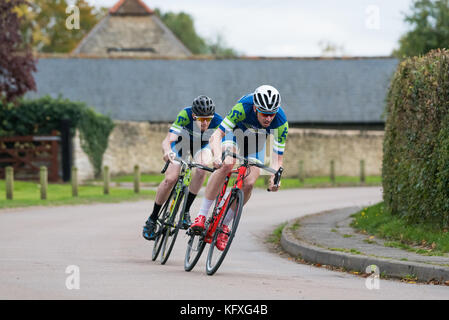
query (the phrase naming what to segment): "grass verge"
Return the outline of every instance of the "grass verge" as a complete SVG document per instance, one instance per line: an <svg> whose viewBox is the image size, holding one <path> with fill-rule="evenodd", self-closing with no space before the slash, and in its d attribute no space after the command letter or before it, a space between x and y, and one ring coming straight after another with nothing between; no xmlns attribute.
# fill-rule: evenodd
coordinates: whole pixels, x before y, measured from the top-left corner
<svg viewBox="0 0 449 320"><path fill-rule="evenodd" d="M357 186L381 186L382 181L380 176L367 176L365 183L361 183L359 177L337 176L334 184L331 182L329 177L313 177L305 178L303 183L297 178L291 178L283 177L281 183L282 189L303 188L313 188L334 187ZM157 186L164 178L164 176L160 174L141 174L141 183ZM118 185L122 183L132 183L135 178L131 175L124 175L122 176L116 176L110 180ZM255 187L260 188L266 188L267 186L263 176L256 181ZM233 183L234 179L231 179L230 183ZM96 183L102 183L102 181L96 181ZM207 176L204 186L207 183Z"/></svg>
<svg viewBox="0 0 449 320"><path fill-rule="evenodd" d="M14 181L14 200L6 200L5 181L0 179L0 209L5 208L10 208L34 206L50 206L69 205L99 203L110 203L126 201L132 201L154 199L155 191L149 190L141 190L140 194L135 194L133 190L120 188L111 187L109 195L103 195L103 187L99 186L79 186L79 197L72 197L72 190L70 184L49 184L47 192L47 200L40 200L40 184L33 182Z"/></svg>
<svg viewBox="0 0 449 320"><path fill-rule="evenodd" d="M449 252L449 234L448 230L442 230L430 224L409 224L405 219L391 213L384 209L384 204L382 202L364 209L357 213L352 215L353 219L351 226L361 232L373 235L379 238L386 239L385 246L398 248L424 255L443 255Z"/></svg>
<svg viewBox="0 0 449 320"><path fill-rule="evenodd" d="M274 231L270 234L267 240L270 243L274 244L279 245L281 240L282 232L284 228L287 224L287 222L285 222L276 227Z"/></svg>

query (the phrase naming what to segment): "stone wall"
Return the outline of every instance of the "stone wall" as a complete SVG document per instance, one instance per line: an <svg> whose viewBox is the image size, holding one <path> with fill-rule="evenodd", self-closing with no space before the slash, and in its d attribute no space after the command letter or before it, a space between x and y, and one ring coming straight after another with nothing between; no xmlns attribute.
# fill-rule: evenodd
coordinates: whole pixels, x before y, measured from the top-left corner
<svg viewBox="0 0 449 320"><path fill-rule="evenodd" d="M381 175L382 160L383 154L383 143L384 131L338 130L300 129L290 129L287 140L285 160L284 165L287 175L293 176L298 174L299 160L304 160L304 171L306 176L324 176L330 174L330 161L334 159L335 165L335 174L343 176L358 176L360 173L360 160L365 160L365 175Z"/></svg>
<svg viewBox="0 0 449 320"><path fill-rule="evenodd" d="M329 175L331 159L335 161L335 175L358 176L360 172L360 159L365 160L366 175L381 175L383 131L337 130L299 129L291 128L289 131L284 162L285 176L297 176L299 160L304 160L304 168L306 176L322 176ZM112 175L123 174L132 174L134 165L139 164L142 173L158 173L163 167L161 144L169 129L170 124L152 124L145 122L134 122L116 121L116 126L110 136L108 148L103 157L103 165L108 165ZM78 133L74 142L74 163L78 168L80 181L93 178L93 168L81 147Z"/></svg>

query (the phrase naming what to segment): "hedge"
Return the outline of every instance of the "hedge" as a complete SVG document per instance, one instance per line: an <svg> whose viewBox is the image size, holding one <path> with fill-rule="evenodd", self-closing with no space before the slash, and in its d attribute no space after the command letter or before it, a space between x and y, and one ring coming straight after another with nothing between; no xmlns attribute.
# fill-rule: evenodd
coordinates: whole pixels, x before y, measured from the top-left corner
<svg viewBox="0 0 449 320"><path fill-rule="evenodd" d="M382 174L385 208L391 212L405 218L410 223L432 223L444 228L449 227L449 50L434 50L424 56L410 58L401 62L393 77L386 99L386 117L385 138L383 148L384 153Z"/></svg>
<svg viewBox="0 0 449 320"><path fill-rule="evenodd" d="M75 102L61 98L54 99L48 96L37 99L21 99L18 104L2 104L0 101L0 136L11 136L44 135L49 134L54 130L60 130L62 120L70 120L72 124L71 133L72 137L75 135L76 129L79 129L81 140L81 146L90 159L94 167L96 175L101 174L102 160L103 155L107 148L109 135L114 127L113 121L108 117L95 112L92 108L81 102Z"/></svg>

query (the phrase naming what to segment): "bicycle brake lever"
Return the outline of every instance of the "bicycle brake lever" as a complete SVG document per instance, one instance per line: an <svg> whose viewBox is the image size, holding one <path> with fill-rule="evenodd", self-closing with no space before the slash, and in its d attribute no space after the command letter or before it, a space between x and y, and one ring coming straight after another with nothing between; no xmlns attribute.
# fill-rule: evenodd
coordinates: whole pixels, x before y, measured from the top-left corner
<svg viewBox="0 0 449 320"><path fill-rule="evenodd" d="M283 172L284 171L283 167L280 167L276 173L274 179L274 185L278 187L279 185L280 180ZM271 191L268 187L267 190L268 192L272 192Z"/></svg>
<svg viewBox="0 0 449 320"><path fill-rule="evenodd" d="M165 165L161 172L161 174L164 174L166 171L170 163L170 160L168 160Z"/></svg>

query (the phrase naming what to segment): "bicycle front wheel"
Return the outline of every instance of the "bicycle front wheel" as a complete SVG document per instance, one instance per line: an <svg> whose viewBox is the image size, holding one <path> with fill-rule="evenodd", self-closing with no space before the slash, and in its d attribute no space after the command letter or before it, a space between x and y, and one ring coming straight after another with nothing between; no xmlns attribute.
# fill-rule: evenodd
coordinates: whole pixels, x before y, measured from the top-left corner
<svg viewBox="0 0 449 320"><path fill-rule="evenodd" d="M185 186L181 192L173 205L173 208L165 224L165 236L162 243L161 258L161 264L165 264L167 261L171 253L175 243L180 227L182 223L184 211L187 203L187 199L188 187Z"/></svg>
<svg viewBox="0 0 449 320"><path fill-rule="evenodd" d="M213 275L221 265L231 245L233 239L237 230L243 207L244 197L242 190L238 189L233 189L228 203L224 210L224 212L218 225L211 244L209 250L206 263L206 271L208 275ZM219 236L227 236L228 238L227 244L223 250L218 249L216 246ZM231 208L233 208L235 212L232 216ZM226 226L224 222L228 223Z"/></svg>
<svg viewBox="0 0 449 320"><path fill-rule="evenodd" d="M161 209L160 218L157 219L156 226L156 235L153 248L152 255L152 261L156 260L161 250L164 239L166 234L165 223L169 215L170 211L170 205L174 200L176 193L176 184L170 193L169 197Z"/></svg>
<svg viewBox="0 0 449 320"><path fill-rule="evenodd" d="M206 244L203 235L196 235L192 233L188 241L187 246L184 264L184 269L188 272L192 270L195 266L201 256Z"/></svg>

